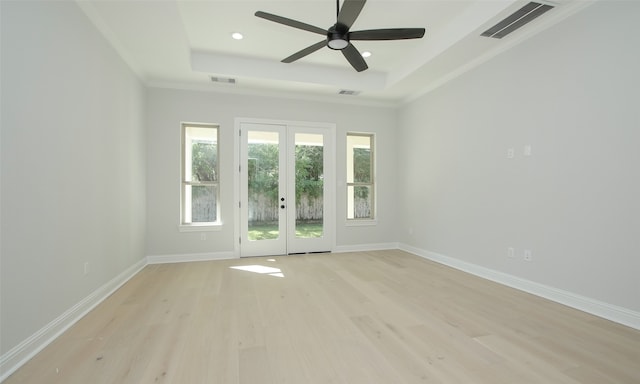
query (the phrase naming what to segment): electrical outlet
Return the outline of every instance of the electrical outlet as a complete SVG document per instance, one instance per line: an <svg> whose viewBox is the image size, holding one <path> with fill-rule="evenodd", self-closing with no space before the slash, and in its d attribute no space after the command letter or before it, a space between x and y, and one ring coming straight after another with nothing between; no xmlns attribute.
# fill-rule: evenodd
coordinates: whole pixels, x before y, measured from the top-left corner
<svg viewBox="0 0 640 384"><path fill-rule="evenodd" d="M531 262L532 260L532 251L527 249L525 249L523 255L523 260L526 261Z"/></svg>
<svg viewBox="0 0 640 384"><path fill-rule="evenodd" d="M515 258L515 249L513 247L509 247L508 249L507 247L507 256L510 258Z"/></svg>
<svg viewBox="0 0 640 384"><path fill-rule="evenodd" d="M201 237L200 235L201 240L204 240L202 241L206 240L206 235L205 233L201 233Z"/></svg>
<svg viewBox="0 0 640 384"><path fill-rule="evenodd" d="M515 156L515 149L513 148L508 148L507 153L507 158L509 159L513 159Z"/></svg>
<svg viewBox="0 0 640 384"><path fill-rule="evenodd" d="M532 149L531 145L525 145L523 151L523 155L526 156L531 156L532 154Z"/></svg>

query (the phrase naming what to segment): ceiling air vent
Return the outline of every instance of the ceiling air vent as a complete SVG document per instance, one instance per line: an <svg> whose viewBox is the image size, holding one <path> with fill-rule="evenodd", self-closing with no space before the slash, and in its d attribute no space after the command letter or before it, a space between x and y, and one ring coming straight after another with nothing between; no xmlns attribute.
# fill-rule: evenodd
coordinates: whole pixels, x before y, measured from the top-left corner
<svg viewBox="0 0 640 384"><path fill-rule="evenodd" d="M529 3L481 34L481 36L490 37L499 39L507 35L525 25L544 13L553 8L553 6L534 2L529 2Z"/></svg>
<svg viewBox="0 0 640 384"><path fill-rule="evenodd" d="M338 94L342 95L346 95L355 96L360 94L360 91L348 90L343 90L345 89L338 91Z"/></svg>
<svg viewBox="0 0 640 384"><path fill-rule="evenodd" d="M228 78L222 77L211 76L211 81L213 82L230 84L234 84L236 83L236 79L232 78Z"/></svg>

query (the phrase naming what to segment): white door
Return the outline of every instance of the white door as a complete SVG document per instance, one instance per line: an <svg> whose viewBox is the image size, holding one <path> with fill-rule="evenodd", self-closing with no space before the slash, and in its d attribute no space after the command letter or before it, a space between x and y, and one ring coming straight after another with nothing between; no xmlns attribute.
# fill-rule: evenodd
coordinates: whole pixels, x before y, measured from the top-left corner
<svg viewBox="0 0 640 384"><path fill-rule="evenodd" d="M240 250L241 256L280 255L295 253L320 252L330 251L332 247L334 199L330 192L333 187L333 156L332 147L333 131L327 128L301 125L240 123Z"/></svg>

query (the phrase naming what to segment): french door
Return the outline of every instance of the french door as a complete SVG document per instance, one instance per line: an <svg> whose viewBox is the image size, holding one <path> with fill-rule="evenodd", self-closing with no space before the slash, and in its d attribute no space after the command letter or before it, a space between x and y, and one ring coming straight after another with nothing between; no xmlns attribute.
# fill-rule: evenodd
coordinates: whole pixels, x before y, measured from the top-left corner
<svg viewBox="0 0 640 384"><path fill-rule="evenodd" d="M330 251L332 247L334 199L330 191L333 186L333 130L326 127L280 124L251 123L245 122L240 124L240 256L281 255L299 253Z"/></svg>

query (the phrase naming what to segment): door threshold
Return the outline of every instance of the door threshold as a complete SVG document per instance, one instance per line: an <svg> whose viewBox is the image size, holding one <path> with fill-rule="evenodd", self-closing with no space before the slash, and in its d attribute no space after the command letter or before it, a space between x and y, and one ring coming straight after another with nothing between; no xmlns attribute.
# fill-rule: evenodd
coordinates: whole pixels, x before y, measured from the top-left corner
<svg viewBox="0 0 640 384"><path fill-rule="evenodd" d="M318 254L327 253L331 253L331 251L312 251L308 252L296 252L288 253L288 255L295 255L312 254Z"/></svg>

